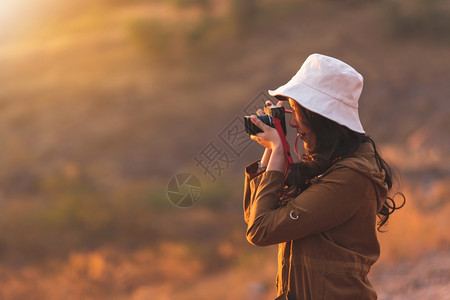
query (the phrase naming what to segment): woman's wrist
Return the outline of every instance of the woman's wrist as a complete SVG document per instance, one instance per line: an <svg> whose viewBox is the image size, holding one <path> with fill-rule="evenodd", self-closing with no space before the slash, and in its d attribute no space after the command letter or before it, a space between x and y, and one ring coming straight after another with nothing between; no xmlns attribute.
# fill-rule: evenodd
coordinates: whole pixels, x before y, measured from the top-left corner
<svg viewBox="0 0 450 300"><path fill-rule="evenodd" d="M272 149L272 151L269 162L267 166L267 171L279 171L283 173L285 172L286 164L286 159L283 147L279 146Z"/></svg>
<svg viewBox="0 0 450 300"><path fill-rule="evenodd" d="M272 149L268 148L266 148L260 162L261 166L266 167L267 167L267 166L269 162L272 151Z"/></svg>

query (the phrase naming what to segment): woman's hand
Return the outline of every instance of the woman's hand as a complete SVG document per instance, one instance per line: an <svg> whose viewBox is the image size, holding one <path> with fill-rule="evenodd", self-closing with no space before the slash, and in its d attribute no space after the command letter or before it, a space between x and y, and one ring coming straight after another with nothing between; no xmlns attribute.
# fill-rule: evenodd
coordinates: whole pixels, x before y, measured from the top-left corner
<svg viewBox="0 0 450 300"><path fill-rule="evenodd" d="M255 135L251 135L250 138L266 148L272 150L278 147L282 147L281 139L276 129L265 124L254 115L252 115L251 118L252 122L264 132ZM264 114L264 111L262 109L258 109L257 114L259 116ZM266 106L270 106L274 104L270 101L266 101ZM280 100L276 105L281 105L284 103Z"/></svg>
<svg viewBox="0 0 450 300"><path fill-rule="evenodd" d="M274 150L276 148L282 147L282 144L281 139L276 129L265 124L254 115L252 115L251 118L252 122L264 132L259 133L250 136L251 139L257 142L264 147L268 149Z"/></svg>
<svg viewBox="0 0 450 300"><path fill-rule="evenodd" d="M262 130L264 131L255 135L250 135L251 139L256 141L264 147L267 148L266 149L261 160L261 166L267 167L266 171L271 171L271 170L283 172L283 174L286 170L286 165L287 161L285 155L281 139L276 129L269 126L265 124L254 115L251 118L252 122ZM264 113L260 108L257 112L258 116ZM272 105L271 101L267 101L265 105ZM277 105L282 105L282 101L278 101Z"/></svg>

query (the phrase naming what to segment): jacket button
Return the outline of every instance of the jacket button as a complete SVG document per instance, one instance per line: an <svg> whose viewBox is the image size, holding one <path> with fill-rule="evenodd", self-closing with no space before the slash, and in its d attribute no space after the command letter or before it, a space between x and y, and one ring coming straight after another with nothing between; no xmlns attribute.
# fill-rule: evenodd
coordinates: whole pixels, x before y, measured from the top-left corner
<svg viewBox="0 0 450 300"><path fill-rule="evenodd" d="M290 214L290 218L294 220L298 219L300 217L294 213L294 210L291 210Z"/></svg>

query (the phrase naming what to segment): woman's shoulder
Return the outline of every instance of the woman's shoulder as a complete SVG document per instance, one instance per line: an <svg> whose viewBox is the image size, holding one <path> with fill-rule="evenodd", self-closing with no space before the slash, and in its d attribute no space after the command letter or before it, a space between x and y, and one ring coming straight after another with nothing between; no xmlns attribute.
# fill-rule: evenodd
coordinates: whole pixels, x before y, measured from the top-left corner
<svg viewBox="0 0 450 300"><path fill-rule="evenodd" d="M341 163L337 162L328 169L323 173L313 178L311 181L312 184L330 181L334 181L338 180L339 182L343 183L347 181L349 182L353 181L366 180L368 176L365 176L364 172L345 163Z"/></svg>
<svg viewBox="0 0 450 300"><path fill-rule="evenodd" d="M369 143L365 143L360 145L360 146L352 155L338 159L327 171L331 171L342 168L348 168L353 170L358 173L367 174L376 173L380 172L378 165L375 158L375 152L373 146Z"/></svg>
<svg viewBox="0 0 450 300"><path fill-rule="evenodd" d="M352 185L357 182L362 184L371 182L382 191L386 190L385 175L384 171L379 169L375 159L373 147L370 143L365 143L359 147L359 149L351 156L339 160L335 163L325 172L319 178L315 179L315 183L324 181L322 179L326 178L329 180L338 180L343 183L347 182L348 184Z"/></svg>

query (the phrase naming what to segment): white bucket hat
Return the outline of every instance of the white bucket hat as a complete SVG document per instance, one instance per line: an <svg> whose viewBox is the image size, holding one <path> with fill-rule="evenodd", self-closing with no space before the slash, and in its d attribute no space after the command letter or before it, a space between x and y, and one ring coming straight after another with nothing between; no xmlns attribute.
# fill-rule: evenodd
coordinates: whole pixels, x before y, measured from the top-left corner
<svg viewBox="0 0 450 300"><path fill-rule="evenodd" d="M269 89L268 93L272 96L282 96L291 98L299 103L303 107L338 123L358 133L365 133L360 121L358 111L358 102L363 86L363 77L353 68L347 64L337 59L327 56L319 54L313 54L308 57L299 70L292 78L289 82L273 91Z"/></svg>

